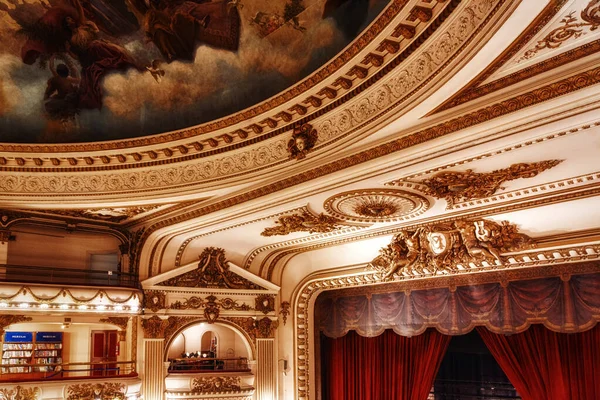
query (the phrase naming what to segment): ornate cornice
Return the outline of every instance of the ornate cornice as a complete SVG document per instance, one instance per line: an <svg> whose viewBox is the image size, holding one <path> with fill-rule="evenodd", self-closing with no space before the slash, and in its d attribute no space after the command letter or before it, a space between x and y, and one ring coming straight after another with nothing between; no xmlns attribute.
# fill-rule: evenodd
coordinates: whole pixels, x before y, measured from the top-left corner
<svg viewBox="0 0 600 400"><path fill-rule="evenodd" d="M286 141L277 139L250 150L236 153L233 158L229 156L181 166L162 166L170 163L169 159L157 161L161 166L148 173L131 172L131 166L126 165L127 170L120 172L108 170L104 173L93 176L78 174L73 175L57 174L58 170L53 167L52 175L38 174L22 176L9 176L2 181L6 193L66 193L83 195L87 193L121 193L134 192L141 193L145 191L160 188L189 187L190 183L199 183L206 184L222 180L226 176L233 177L250 172L257 172L269 166L279 165L287 159ZM320 134L316 148L335 142L398 106L433 78L439 74L492 18L498 12L502 10L503 0L477 0L466 5L448 27L448 46L438 47L438 43L428 44L428 48L422 53L414 56L415 60L399 70L390 68L404 60L406 56L398 56L388 63L385 72L392 71L403 76L378 88L368 89L370 95L364 96L366 103L352 105L341 113L336 111L329 120L312 123ZM369 87L385 74L377 73L369 76ZM403 87L409 77L411 89ZM18 167L19 171L24 171L22 167ZM338 100L334 104L342 104ZM452 1L445 7L450 7ZM192 160L187 156L186 160Z"/></svg>

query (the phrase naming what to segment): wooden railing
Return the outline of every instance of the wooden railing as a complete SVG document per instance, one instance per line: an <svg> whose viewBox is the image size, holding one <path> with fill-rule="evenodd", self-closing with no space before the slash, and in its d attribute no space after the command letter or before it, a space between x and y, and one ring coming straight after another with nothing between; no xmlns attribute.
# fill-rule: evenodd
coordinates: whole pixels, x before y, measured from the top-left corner
<svg viewBox="0 0 600 400"><path fill-rule="evenodd" d="M137 276L133 274L114 271L98 271L94 270L32 266L0 264L0 282L40 283L65 284L93 286L111 286L139 288L139 282Z"/></svg>
<svg viewBox="0 0 600 400"><path fill-rule="evenodd" d="M236 358L213 358L193 357L191 358L183 358L171 359L168 371L170 373L195 373L221 371L249 371L248 362L247 358L242 357Z"/></svg>
<svg viewBox="0 0 600 400"><path fill-rule="evenodd" d="M1 365L0 382L15 382L20 381L43 380L78 379L84 378L123 377L127 377L136 376L135 366L135 362L131 361L106 361L104 362L50 363L12 364L5 364ZM10 371L16 371L17 368L26 368L32 372L16 373Z"/></svg>

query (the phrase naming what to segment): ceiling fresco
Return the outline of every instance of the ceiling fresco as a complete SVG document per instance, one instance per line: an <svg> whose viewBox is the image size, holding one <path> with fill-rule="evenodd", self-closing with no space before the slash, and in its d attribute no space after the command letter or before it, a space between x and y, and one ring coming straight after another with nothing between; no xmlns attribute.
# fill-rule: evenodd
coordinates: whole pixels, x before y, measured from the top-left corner
<svg viewBox="0 0 600 400"><path fill-rule="evenodd" d="M213 120L244 109L266 99L299 81L324 64L347 45L383 10L389 0L30 0L0 0L0 143L54 143L89 142L131 138L180 129Z"/></svg>

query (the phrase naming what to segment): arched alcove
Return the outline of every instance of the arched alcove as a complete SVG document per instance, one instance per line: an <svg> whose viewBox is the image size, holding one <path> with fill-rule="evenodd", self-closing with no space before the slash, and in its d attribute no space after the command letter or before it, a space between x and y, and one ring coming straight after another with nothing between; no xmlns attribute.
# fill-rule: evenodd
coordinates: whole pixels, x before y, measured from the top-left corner
<svg viewBox="0 0 600 400"><path fill-rule="evenodd" d="M212 351L215 357L232 357L230 349L234 350L233 357L242 357L251 360L255 359L252 346L245 335L237 328L229 324L218 322L211 324L202 321L198 321L184 327L172 337L168 344L165 353L166 360L189 357L195 354L200 356Z"/></svg>

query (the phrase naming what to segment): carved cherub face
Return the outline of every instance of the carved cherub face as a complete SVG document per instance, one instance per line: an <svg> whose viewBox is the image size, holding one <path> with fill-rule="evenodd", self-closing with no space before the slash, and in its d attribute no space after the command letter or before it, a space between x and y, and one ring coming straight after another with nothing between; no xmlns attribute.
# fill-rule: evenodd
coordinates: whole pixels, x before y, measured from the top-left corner
<svg viewBox="0 0 600 400"><path fill-rule="evenodd" d="M304 137L302 136L297 136L295 139L295 144L297 149L301 152L305 150L306 148L306 141Z"/></svg>

